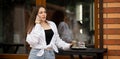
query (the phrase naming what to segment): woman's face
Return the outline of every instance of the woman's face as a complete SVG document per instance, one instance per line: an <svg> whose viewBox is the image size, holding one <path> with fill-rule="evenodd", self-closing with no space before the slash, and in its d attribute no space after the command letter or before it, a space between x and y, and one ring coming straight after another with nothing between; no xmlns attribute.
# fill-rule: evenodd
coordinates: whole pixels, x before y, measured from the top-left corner
<svg viewBox="0 0 120 59"><path fill-rule="evenodd" d="M39 17L41 21L45 21L46 19L46 15L47 17L46 11L44 7L40 7L38 13L38 17Z"/></svg>

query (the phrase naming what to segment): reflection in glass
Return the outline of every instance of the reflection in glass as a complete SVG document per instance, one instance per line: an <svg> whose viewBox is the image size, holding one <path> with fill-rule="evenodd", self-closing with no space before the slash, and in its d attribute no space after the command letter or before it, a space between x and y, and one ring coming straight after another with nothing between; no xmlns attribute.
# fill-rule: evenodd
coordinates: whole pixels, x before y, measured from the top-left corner
<svg viewBox="0 0 120 59"><path fill-rule="evenodd" d="M68 0L60 1L60 0L52 2L52 0L47 0L47 5L48 11L52 12L50 11L52 11L53 14L55 12L53 11L60 10L65 11L65 14L66 12L68 18L70 22L68 23L71 30L72 30L73 36L73 41L75 40L77 41L84 42L86 46L91 46L91 44L93 48L94 44L94 0ZM57 8L58 7L60 8ZM49 16L49 13L48 14ZM56 20L57 22L57 19Z"/></svg>
<svg viewBox="0 0 120 59"><path fill-rule="evenodd" d="M84 42L86 46L90 47L88 46L92 47L91 46L93 47L94 43L94 0L88 0L90 1L85 0L81 0L79 1L75 1L75 4L72 4L72 7L71 5L67 5L67 9L66 7L67 11L70 11L68 12L67 12L69 17L71 20L71 25L69 26L72 26L73 33L74 35L74 39L72 39L78 42Z"/></svg>
<svg viewBox="0 0 120 59"><path fill-rule="evenodd" d="M60 10L65 11L70 22L69 21L69 26L72 31L74 37L73 40L75 40L85 42L86 46L94 45L94 0L68 0L60 1L60 0L52 2L52 0L47 0L47 4L48 2L47 7L49 11L52 11L53 9L53 14L55 10ZM60 8L57 8L58 6ZM80 22L80 24L77 23ZM52 5L54 6L49 6ZM57 7L55 7L56 5Z"/></svg>
<svg viewBox="0 0 120 59"><path fill-rule="evenodd" d="M27 23L29 19L30 13L31 15L31 11L33 7L34 5L35 7L35 0L28 0L30 1L26 0L1 0L0 3L0 53L21 53L19 54L23 53L27 53L26 52L28 48L27 45L25 41L25 33L26 35L25 31ZM73 32L74 37L73 40L77 40L85 42L86 45L92 45L90 44L94 45L94 0L63 0L65 1L61 0L54 0L56 1L50 0L46 0L46 4L48 5L46 5L48 12L48 20L52 19L51 18L52 13L54 13L54 11L59 9L60 10L64 10L67 14L67 16L70 22L69 21L69 26L70 28ZM14 45L19 46L20 46L19 48L15 47L14 46ZM7 47L3 46L6 45L7 45ZM16 51L17 48L17 52Z"/></svg>

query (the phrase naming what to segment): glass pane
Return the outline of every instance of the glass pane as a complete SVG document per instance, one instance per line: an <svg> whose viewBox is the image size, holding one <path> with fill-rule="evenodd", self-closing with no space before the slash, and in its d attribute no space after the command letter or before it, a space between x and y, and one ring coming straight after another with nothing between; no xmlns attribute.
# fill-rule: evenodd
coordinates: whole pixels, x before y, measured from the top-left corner
<svg viewBox="0 0 120 59"><path fill-rule="evenodd" d="M27 22L26 17L30 15L26 15L32 12L29 12L32 10L30 9L34 4L35 6L35 0L28 0L30 1L22 0L0 0L0 54L2 53L9 54L7 53L14 54L22 54L26 53L26 44L25 40L26 32L25 33L26 28L26 24Z"/></svg>
<svg viewBox="0 0 120 59"><path fill-rule="evenodd" d="M4 0L0 0L0 53L7 53L14 54L12 53L21 54L28 52L29 46L27 45L25 41L26 31L26 26L29 19L29 17L33 8L35 5L35 0ZM68 23L70 30L72 33L73 34L72 41L77 40L84 41L87 47L88 46L94 45L94 1L92 0L54 0L56 1L50 0L46 0L46 4L48 16L48 20L51 20L53 15L56 10L60 10L64 11L69 22ZM79 25L76 23L80 22L82 25L82 29L79 29L78 32L76 32L76 28L77 30ZM81 39L77 39L74 37L77 37ZM77 33L81 33L80 36ZM19 46L19 48L16 47Z"/></svg>
<svg viewBox="0 0 120 59"><path fill-rule="evenodd" d="M59 19L58 19L54 20L55 18L52 17L57 17L57 12L56 15L54 15L56 10L60 10L64 12L66 14L63 16L67 16L67 18L69 22L68 24L70 29L72 32L73 36L72 41L77 41L84 42L87 47L94 47L94 30L95 30L94 26L95 28L94 23L94 0L68 0L60 1L62 0L54 1L54 2L51 0L47 0L47 4L48 14L49 18L47 19L50 19L54 21L56 23L58 27L58 32L59 30ZM59 18L61 19L65 19L63 18ZM64 36L68 36L66 35L68 34L64 35ZM58 14L60 14L59 11ZM62 36L63 40L64 40L64 39ZM60 36L61 38L61 33ZM60 15L59 17L61 17ZM66 32L68 32L67 30Z"/></svg>

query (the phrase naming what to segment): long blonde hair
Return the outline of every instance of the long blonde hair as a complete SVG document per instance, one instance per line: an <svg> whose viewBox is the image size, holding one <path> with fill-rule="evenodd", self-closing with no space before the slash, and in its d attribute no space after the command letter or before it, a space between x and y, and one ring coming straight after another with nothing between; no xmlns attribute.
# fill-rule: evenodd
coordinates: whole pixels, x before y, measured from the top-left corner
<svg viewBox="0 0 120 59"><path fill-rule="evenodd" d="M32 30L32 29L35 25L36 16L37 16L39 9L40 8L42 7L46 9L44 6L40 5L38 6L36 6L33 10L31 14L28 22L27 31L28 35Z"/></svg>

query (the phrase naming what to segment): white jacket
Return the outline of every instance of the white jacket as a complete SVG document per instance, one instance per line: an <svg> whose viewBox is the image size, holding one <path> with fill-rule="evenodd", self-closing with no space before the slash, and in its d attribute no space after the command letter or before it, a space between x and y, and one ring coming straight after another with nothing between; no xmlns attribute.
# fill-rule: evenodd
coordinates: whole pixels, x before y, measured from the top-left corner
<svg viewBox="0 0 120 59"><path fill-rule="evenodd" d="M49 45L46 45L46 38L45 38L45 32L44 32L44 29L41 26L40 24L35 24L35 26L33 28L30 34L27 34L26 40L28 42L28 44L30 44L30 47L35 48L35 49L40 49L40 51L37 53L37 56L42 56L44 54L44 49L46 49L47 47L52 47L54 51L58 53L58 48L67 49L70 47L70 44L69 44L63 41L62 39L60 39L59 34L58 34L57 27L56 27L55 23L52 22L52 21L47 21L52 30L53 30L54 34L53 36L52 39ZM57 47L59 47L57 48Z"/></svg>

